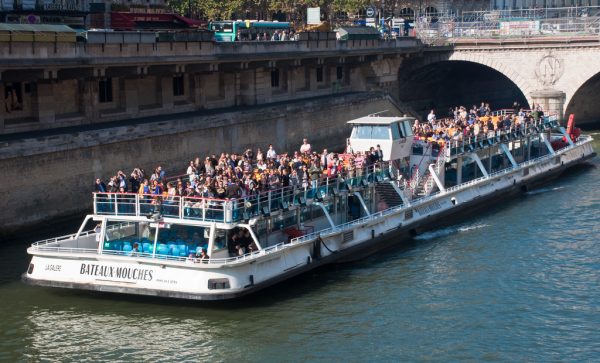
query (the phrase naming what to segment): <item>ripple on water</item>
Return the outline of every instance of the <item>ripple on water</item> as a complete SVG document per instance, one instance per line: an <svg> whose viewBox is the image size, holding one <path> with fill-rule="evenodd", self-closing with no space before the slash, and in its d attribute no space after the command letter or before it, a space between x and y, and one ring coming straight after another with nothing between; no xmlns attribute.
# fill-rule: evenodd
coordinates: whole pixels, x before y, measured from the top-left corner
<svg viewBox="0 0 600 363"><path fill-rule="evenodd" d="M359 262L317 270L238 303L198 304L77 293L24 286L16 281L20 272L26 270L27 260L15 251L0 256L0 262L14 265L0 283L0 295L4 303L0 307L0 361L51 361L72 362L140 360L158 362L187 361L424 361L597 361L600 356L600 246L598 242L600 195L596 191L600 176L600 168L593 167L574 172L523 197L463 219L461 223L423 234L394 249L371 256Z"/></svg>

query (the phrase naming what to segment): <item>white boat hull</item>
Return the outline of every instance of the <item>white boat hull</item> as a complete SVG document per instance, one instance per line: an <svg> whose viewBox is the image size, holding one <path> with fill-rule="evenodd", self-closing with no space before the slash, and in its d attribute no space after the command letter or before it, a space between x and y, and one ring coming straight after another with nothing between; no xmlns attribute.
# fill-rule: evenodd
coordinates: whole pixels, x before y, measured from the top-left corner
<svg viewBox="0 0 600 363"><path fill-rule="evenodd" d="M441 218L472 212L475 206L488 204L495 199L505 199L509 194L521 192L524 187L543 182L559 174L566 169L595 155L590 139L551 155L524 163L515 168L507 169L484 178L480 178L414 201L409 205L389 209L355 221L322 231L318 236L306 236L280 248L263 251L248 258L224 264L182 262L126 256L96 255L71 253L66 256L57 251L28 250L33 255L29 271L22 276L26 282L37 285L118 293L156 296L197 300L217 300L237 298L328 263L355 260L403 241L400 236L432 228L442 223L448 223L451 218Z"/></svg>

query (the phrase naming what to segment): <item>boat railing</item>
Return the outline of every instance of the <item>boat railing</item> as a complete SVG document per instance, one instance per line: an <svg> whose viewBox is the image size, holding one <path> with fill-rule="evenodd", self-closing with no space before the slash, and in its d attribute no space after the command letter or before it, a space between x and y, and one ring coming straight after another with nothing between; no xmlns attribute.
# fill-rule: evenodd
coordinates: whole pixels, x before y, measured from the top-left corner
<svg viewBox="0 0 600 363"><path fill-rule="evenodd" d="M534 158L530 159L526 161L522 162L515 167L511 167L494 172L488 174L488 176L483 176L460 184L452 187L446 188L446 193L452 192L470 186L477 184L485 180L509 173L515 169L524 167L532 165L537 163L545 159L551 159L555 154L547 154ZM563 148L565 149L581 145L584 143L589 142L589 137L586 135L582 135L577 142L575 142L573 146L568 145Z"/></svg>
<svg viewBox="0 0 600 363"><path fill-rule="evenodd" d="M446 157L451 157L465 153L487 148L493 145L508 141L515 140L555 128L560 126L556 116L546 116L536 121L511 127L506 130L497 130L486 133L481 133L476 136L460 137L460 139L453 139L446 141L449 146Z"/></svg>
<svg viewBox="0 0 600 363"><path fill-rule="evenodd" d="M63 242L75 239L75 238L77 234L76 233L63 236L48 239L39 241L32 243L31 247L40 248L47 247L50 245L54 244L58 244L61 242ZM81 237L87 236L92 234L96 232L93 230L89 230L91 231L86 231L81 233L80 236Z"/></svg>
<svg viewBox="0 0 600 363"><path fill-rule="evenodd" d="M409 206L403 205L392 207L370 215L332 227L294 238L291 242L294 243L311 240L331 233L342 232L353 227L401 210ZM438 191L429 195L414 199L411 203L412 206L421 204L438 197L441 193L445 194L466 188L482 182L491 178L494 178L504 174L510 173L515 168L509 168L500 170L470 181L448 188L444 191ZM518 167L522 167L534 164L545 159L550 159L554 156L551 153L531 159L518 165ZM589 141L589 137L582 136L572 147L574 147ZM567 148L572 146L567 146Z"/></svg>
<svg viewBox="0 0 600 363"><path fill-rule="evenodd" d="M304 186L292 186L257 192L238 198L223 199L199 197L192 197L158 194L114 193L103 193L97 192L93 194L94 206L94 214L98 215L148 217L157 216L187 220L229 223L233 223L243 221L259 215L266 215L278 210L285 210L294 205L306 205L306 201L310 199L322 199L344 188L350 188L372 182L389 177L389 162L377 162L351 177L346 172L342 172L334 177L322 177L315 183L310 183Z"/></svg>
<svg viewBox="0 0 600 363"><path fill-rule="evenodd" d="M364 217L360 218L332 227L294 238L289 242L282 242L266 248L239 256L223 258L214 258L201 261L195 258L160 255L154 256L150 253L103 250L102 254L107 255L152 258L160 260L164 260L191 263L212 264L232 264L254 259L260 256L280 251L293 246L335 233L340 233L354 228L358 225L364 224L391 214L425 203L436 198L441 194L446 194L467 188L493 178L512 172L516 168L507 168L473 180L448 188L444 191L438 191L429 195L418 198L412 201L410 206L405 205L395 206ZM69 235L45 240L33 243L31 248L36 251L90 254L99 254L97 249L50 246L52 244L75 239L76 234ZM525 167L553 157L553 154L548 154L520 163L517 168ZM574 145L568 145L560 150L572 148L581 145L590 141L591 137L583 134ZM93 234L93 230L80 233L81 236Z"/></svg>

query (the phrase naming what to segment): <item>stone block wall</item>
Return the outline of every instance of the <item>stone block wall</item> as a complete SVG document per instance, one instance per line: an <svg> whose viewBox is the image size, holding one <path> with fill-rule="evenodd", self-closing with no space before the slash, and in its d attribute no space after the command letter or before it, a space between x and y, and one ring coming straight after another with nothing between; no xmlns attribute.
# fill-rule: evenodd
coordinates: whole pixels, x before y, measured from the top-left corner
<svg viewBox="0 0 600 363"><path fill-rule="evenodd" d="M247 147L266 148L272 142L278 152L298 150L304 136L308 138L315 149L343 149L350 130L345 121L384 110L396 110L383 93L356 93L297 101L286 104L247 108L232 112L205 114L199 112L172 116L151 123L131 124L126 121L115 123L121 126L8 142L0 145L0 192L3 197L3 212L0 216L0 236L14 233L21 228L64 215L91 212L93 186L96 177L106 178L121 170L128 174L135 167L143 167L149 174L156 165L162 165L169 175L184 174L189 160L197 156L223 152L242 151Z"/></svg>

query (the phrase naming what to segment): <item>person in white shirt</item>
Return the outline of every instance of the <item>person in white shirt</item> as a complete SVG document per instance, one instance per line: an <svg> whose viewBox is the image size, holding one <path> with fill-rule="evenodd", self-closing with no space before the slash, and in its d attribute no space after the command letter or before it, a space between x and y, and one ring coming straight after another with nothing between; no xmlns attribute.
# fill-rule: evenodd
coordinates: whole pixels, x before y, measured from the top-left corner
<svg viewBox="0 0 600 363"><path fill-rule="evenodd" d="M428 122L431 123L435 121L436 120L436 116L433 109L432 109L428 115L427 118Z"/></svg>
<svg viewBox="0 0 600 363"><path fill-rule="evenodd" d="M272 160L276 159L277 155L275 149L274 149L272 144L269 144L269 146L266 157L268 158L266 159L272 159Z"/></svg>
<svg viewBox="0 0 600 363"><path fill-rule="evenodd" d="M186 174L191 176L192 174L196 173L196 169L193 160L191 160L187 169Z"/></svg>
<svg viewBox="0 0 600 363"><path fill-rule="evenodd" d="M310 154L312 151L311 145L309 144L307 139L305 137L303 140L303 143L300 148L300 152L303 154Z"/></svg>

